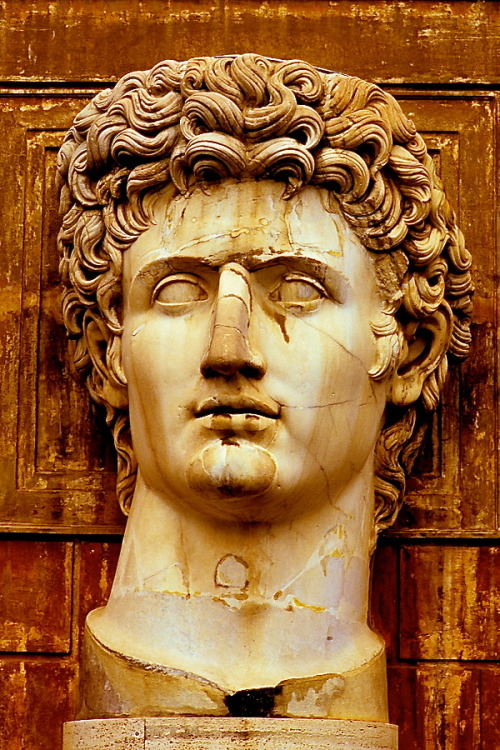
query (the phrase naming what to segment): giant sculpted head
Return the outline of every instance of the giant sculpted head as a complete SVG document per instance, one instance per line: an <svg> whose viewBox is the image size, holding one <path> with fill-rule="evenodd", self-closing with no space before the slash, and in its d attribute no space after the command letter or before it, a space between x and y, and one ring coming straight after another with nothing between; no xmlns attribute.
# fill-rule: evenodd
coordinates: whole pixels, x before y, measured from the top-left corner
<svg viewBox="0 0 500 750"><path fill-rule="evenodd" d="M376 403L361 427L341 414L335 428L342 438L316 450L318 455L329 450L339 458L333 470L339 472L341 442L358 445L369 418L374 426L375 458L375 526L379 531L394 520L427 416L437 405L450 357L462 358L468 350L471 283L469 255L422 139L394 99L374 85L350 76L319 71L303 61L274 61L248 53L242 56L161 62L150 70L125 75L112 90L102 91L76 118L59 154L63 224L59 238L65 287L64 320L75 345L74 358L94 399L105 406L118 454L118 495L123 510L130 510L138 464L149 462L146 434L153 429L162 449L175 455L177 398L189 403L177 380L188 376L182 348L183 336L204 348L203 377L210 383L215 374L230 380L235 365L218 362L227 347L225 323L213 322L214 272L224 266L227 292L223 305L243 321L236 347L247 347L250 309L270 307L273 334L257 347L268 351L239 353L250 358L242 375L264 384L267 372L271 390L255 410L268 411L268 421L256 414L254 434L269 432L268 442L276 442L276 416L304 422L307 407L355 398L360 406L369 392ZM341 337L336 352L314 360L295 327L301 323ZM243 496L265 494L276 478L267 447L255 455L255 484L242 489ZM308 358L313 369L328 362L346 376L321 383L315 396L300 395ZM351 315L360 296L368 297L371 273L376 281L375 300L354 310L365 327L346 361L338 354L339 347L349 348L358 331ZM190 469L189 487L206 494L204 466L222 459L209 451ZM290 393L273 384L272 355L287 357ZM207 385L194 407L198 417L213 420L217 405ZM174 237L170 263L147 257L148 249ZM141 406L141 389L147 389L156 404L148 418ZM249 278L268 299L261 303L250 300ZM141 351L136 330L147 324L152 333ZM218 339L207 352L210 325L216 325ZM331 319L322 299L334 300L337 310ZM153 306L160 321L148 320L146 308ZM315 331L309 327L309 351L315 350ZM278 441L277 450L293 450L293 445ZM382 384L383 408L374 388ZM346 249L341 263L334 259L339 249ZM130 289L123 290L125 268ZM188 319L200 315L192 330ZM165 382L165 399L157 394ZM242 509L243 520L255 520ZM303 342L294 350L295 335ZM371 259L368 272L363 254ZM276 264L279 253L288 256Z"/></svg>
<svg viewBox="0 0 500 750"><path fill-rule="evenodd" d="M83 717L242 713L284 717L323 717L383 722L387 720L384 643L368 626L369 569L376 533L393 522L429 414L437 407L449 360L468 353L471 291L470 258L423 141L391 95L357 78L320 71L301 61L278 61L249 55L161 62L149 71L126 74L113 89L102 92L76 117L59 154L63 225L60 232L65 322L74 346L74 360L95 400L105 406L118 454L118 495L123 510L131 513L109 604L88 616ZM266 707L247 696L264 690Z"/></svg>

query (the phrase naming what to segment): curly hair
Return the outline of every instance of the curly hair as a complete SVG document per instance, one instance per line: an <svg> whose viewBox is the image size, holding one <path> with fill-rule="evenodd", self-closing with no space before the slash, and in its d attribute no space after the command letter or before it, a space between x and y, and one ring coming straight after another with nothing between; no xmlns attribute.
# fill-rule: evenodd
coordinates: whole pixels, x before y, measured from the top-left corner
<svg viewBox="0 0 500 750"><path fill-rule="evenodd" d="M171 183L175 192L186 193L193 183L243 177L283 181L285 200L308 183L326 188L347 221L373 258L385 306L380 319L371 323L379 344L379 360L369 375L381 380L395 367L408 322L422 320L445 306L453 318L451 339L433 371L426 376L419 401L403 408L389 404L376 450L376 494L375 529L380 530L392 524L401 505L406 479L419 446L429 413L437 407L449 357L464 358L469 348L472 285L469 254L423 140L393 97L374 85L354 77L319 70L302 61L277 61L253 54L217 58L201 57L182 62L166 60L147 71L128 73L113 88L100 92L76 117L64 140L58 159L62 221L58 241L62 256L60 267L65 289L63 300L64 321L73 344L75 367L84 375L92 398L105 405L118 455L117 493L123 511L129 511L137 473L126 402L112 405L107 397L109 386L127 389L120 358L121 314L121 278L123 253L151 223L145 196ZM101 364L88 350L88 324L97 325L106 345Z"/></svg>

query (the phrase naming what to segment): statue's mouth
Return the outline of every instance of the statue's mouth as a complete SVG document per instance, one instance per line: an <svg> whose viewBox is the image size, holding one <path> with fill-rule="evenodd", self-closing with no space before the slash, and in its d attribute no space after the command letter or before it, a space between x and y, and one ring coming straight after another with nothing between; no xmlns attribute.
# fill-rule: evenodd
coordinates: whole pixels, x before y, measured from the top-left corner
<svg viewBox="0 0 500 750"><path fill-rule="evenodd" d="M238 395L233 396L215 397L211 397L201 403L199 407L195 412L195 417L203 417L209 415L220 415L224 414L233 415L250 415L261 416L276 419L280 416L280 409L279 405L271 401L256 399L253 397Z"/></svg>
<svg viewBox="0 0 500 750"><path fill-rule="evenodd" d="M264 430L271 425L273 421L279 419L280 413L280 406L270 401L257 399L239 394L232 397L211 397L203 402L195 412L195 416L200 419L204 427L212 430L236 432L240 431L249 432L256 432Z"/></svg>

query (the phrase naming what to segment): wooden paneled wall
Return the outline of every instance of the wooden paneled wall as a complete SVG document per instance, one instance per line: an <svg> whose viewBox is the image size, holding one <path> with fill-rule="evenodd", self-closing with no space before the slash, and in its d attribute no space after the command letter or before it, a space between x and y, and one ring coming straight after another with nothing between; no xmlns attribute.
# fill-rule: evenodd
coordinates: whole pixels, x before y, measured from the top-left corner
<svg viewBox="0 0 500 750"><path fill-rule="evenodd" d="M383 536L374 563L372 610L374 623L387 639L391 719L400 725L400 750L500 750L500 569L497 452L497 266L498 112L500 77L500 4L495 2L413 2L297 0L146 0L60 0L56 3L19 0L0 5L0 147L2 156L0 334L0 741L1 750L60 750L62 722L74 716L82 626L87 611L106 602L117 560L123 523L115 501L112 449L99 415L80 384L72 378L58 303L57 215L53 169L58 145L73 116L93 94L129 70L147 68L162 58L254 51L277 57L301 57L317 65L375 80L395 94L423 133L455 207L475 263L474 350L469 360L451 376L441 408L433 421L397 527Z"/></svg>

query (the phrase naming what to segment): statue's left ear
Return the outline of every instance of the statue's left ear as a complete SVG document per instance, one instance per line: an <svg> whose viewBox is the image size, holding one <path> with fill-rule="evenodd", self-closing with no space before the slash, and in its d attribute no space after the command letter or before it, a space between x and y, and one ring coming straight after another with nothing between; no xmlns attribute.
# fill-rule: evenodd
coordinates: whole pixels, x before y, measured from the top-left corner
<svg viewBox="0 0 500 750"><path fill-rule="evenodd" d="M452 326L452 313L448 303L443 303L432 315L417 321L412 321L404 327L404 343L401 353L399 363L389 383L389 389L388 400L399 406L407 406L417 401L421 394L423 385L426 379L438 366L448 348L451 336Z"/></svg>

